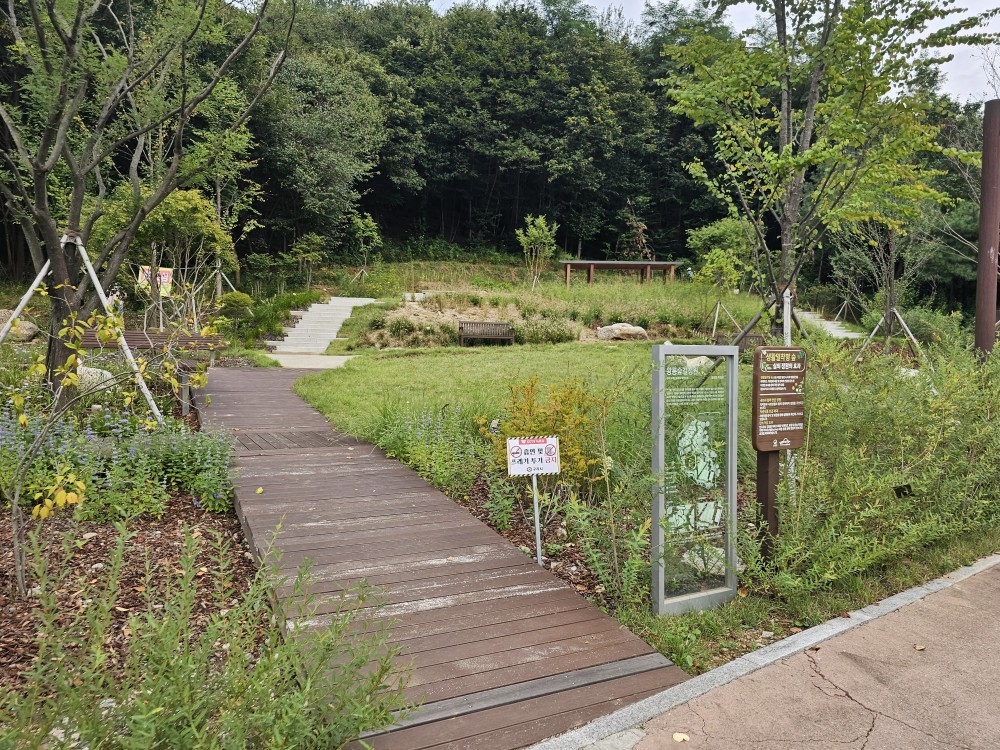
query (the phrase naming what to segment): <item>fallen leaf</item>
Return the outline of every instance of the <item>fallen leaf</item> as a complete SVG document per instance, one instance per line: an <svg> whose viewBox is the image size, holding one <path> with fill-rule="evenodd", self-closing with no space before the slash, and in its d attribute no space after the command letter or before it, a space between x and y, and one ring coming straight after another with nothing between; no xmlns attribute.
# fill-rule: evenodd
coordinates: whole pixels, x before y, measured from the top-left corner
<svg viewBox="0 0 1000 750"><path fill-rule="evenodd" d="M145 591L147 587L143 586L137 586L133 589L137 592L141 593Z"/></svg>
<svg viewBox="0 0 1000 750"><path fill-rule="evenodd" d="M846 611L841 611L838 616L842 618L848 618L850 617L850 613Z"/></svg>
<svg viewBox="0 0 1000 750"><path fill-rule="evenodd" d="M740 598L744 598L748 596L748 592L746 588L742 587L738 589L738 595Z"/></svg>
<svg viewBox="0 0 1000 750"><path fill-rule="evenodd" d="M263 494L263 487L258 487L256 490L256 494Z"/></svg>
<svg viewBox="0 0 1000 750"><path fill-rule="evenodd" d="M914 644L914 650L919 651L924 651L926 646L918 644Z"/></svg>
<svg viewBox="0 0 1000 750"><path fill-rule="evenodd" d="M676 742L686 742L690 739L688 734L679 732L675 732L673 735L673 740Z"/></svg>

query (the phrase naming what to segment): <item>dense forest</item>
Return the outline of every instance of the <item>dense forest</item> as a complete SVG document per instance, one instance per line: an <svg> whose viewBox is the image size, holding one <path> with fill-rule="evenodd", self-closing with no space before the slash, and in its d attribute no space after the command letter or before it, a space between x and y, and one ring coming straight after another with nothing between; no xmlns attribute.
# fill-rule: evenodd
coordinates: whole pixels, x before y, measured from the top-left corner
<svg viewBox="0 0 1000 750"><path fill-rule="evenodd" d="M394 0L376 3L307 0L295 6L275 6L246 53L238 58L184 131L189 151L214 150L211 168L194 170L184 187L203 200L239 255L279 255L307 236L325 262L356 262L365 231L385 237L386 249L431 257L516 251L515 233L527 215L543 215L559 225L558 244L566 254L593 257L701 258L714 242L741 244L722 220L740 207L712 185L722 168L717 126L679 106L672 82L697 65L665 50L685 47L692 32L727 45L738 36L708 10L688 8L675 0L648 5L641 23L632 25L614 10L601 14L579 0L460 4L440 14L425 0ZM906 281L915 296L942 307L966 305L975 267L967 259L975 243L978 217L975 162L954 155L980 149L981 107L948 98L931 64L914 76L907 95L922 100L923 121L939 149L917 149L921 179L934 188L912 196L920 209L883 222L884 205L859 218L862 230L848 235L825 231L810 247L799 277L808 284L856 279L859 294L871 294L881 270L851 247L889 243L894 267L911 266ZM3 204L0 261L8 277L25 277L32 265L12 200ZM219 2L217 35L201 42L196 55L206 64L221 59L249 21L242 12ZM14 108L30 98L9 31L0 30L4 45L0 96ZM255 100L275 48L288 47L282 67L259 100ZM760 243L778 242L780 220L759 221ZM238 129L220 127L252 101L255 105ZM807 87L789 83L790 97L809 98ZM132 162L155 150L152 136ZM114 215L115 192L109 191L107 214ZM125 156L118 156L120 173L128 173ZM0 132L3 147L11 148L9 133ZM149 173L161 167L149 156ZM802 171L807 184L818 173Z"/></svg>

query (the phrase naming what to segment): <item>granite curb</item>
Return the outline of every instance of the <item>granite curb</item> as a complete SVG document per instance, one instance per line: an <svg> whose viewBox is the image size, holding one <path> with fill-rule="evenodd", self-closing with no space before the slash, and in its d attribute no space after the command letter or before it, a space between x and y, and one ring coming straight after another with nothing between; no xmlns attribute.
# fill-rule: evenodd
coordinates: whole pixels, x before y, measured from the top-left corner
<svg viewBox="0 0 1000 750"><path fill-rule="evenodd" d="M581 750L621 733L623 743L601 743L601 748L630 748L641 739L641 725L674 708L732 681L801 652L866 623L875 620L1000 564L1000 554L994 554L946 575L887 598L877 603L852 612L846 617L838 617L771 644L671 688L599 719L578 729L533 745L530 750Z"/></svg>

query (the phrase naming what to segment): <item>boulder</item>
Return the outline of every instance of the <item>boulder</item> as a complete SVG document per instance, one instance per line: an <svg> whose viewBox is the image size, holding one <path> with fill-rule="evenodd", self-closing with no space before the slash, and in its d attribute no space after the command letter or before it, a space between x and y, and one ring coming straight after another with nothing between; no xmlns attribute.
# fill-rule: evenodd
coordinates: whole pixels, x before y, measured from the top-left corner
<svg viewBox="0 0 1000 750"><path fill-rule="evenodd" d="M621 340L648 339L648 334L644 328L625 323L616 323L611 325L602 327L597 330L597 336L599 340L606 341Z"/></svg>
<svg viewBox="0 0 1000 750"><path fill-rule="evenodd" d="M22 316L17 321L8 334L8 338L14 341L23 342L30 342L38 336L40 331L39 327L34 323ZM5 309L0 309L0 326L6 323L9 319L13 311Z"/></svg>
<svg viewBox="0 0 1000 750"><path fill-rule="evenodd" d="M93 368L82 366L78 366L77 373L79 378L80 390L84 392L94 390L105 387L113 381L114 378L111 372L98 368Z"/></svg>
<svg viewBox="0 0 1000 750"><path fill-rule="evenodd" d="M699 369L711 365L713 361L711 358L704 356L697 356L699 357L685 358L686 367L692 369Z"/></svg>

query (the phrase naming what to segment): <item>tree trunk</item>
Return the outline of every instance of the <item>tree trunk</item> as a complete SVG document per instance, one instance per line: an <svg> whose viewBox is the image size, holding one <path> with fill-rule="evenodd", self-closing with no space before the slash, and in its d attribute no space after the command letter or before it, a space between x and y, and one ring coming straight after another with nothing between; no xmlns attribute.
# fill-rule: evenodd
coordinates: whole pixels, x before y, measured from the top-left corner
<svg viewBox="0 0 1000 750"><path fill-rule="evenodd" d="M74 312L79 313L79 308L74 305L71 300L67 300L59 294L52 294L50 298L51 302L51 318L46 361L46 371L50 380L49 387L52 394L59 396L55 405L55 409L59 409L66 405L75 395L77 389L70 387L60 388L67 360L74 351L67 345L67 341L59 336L59 331L66 326Z"/></svg>

